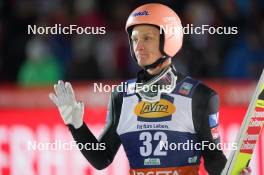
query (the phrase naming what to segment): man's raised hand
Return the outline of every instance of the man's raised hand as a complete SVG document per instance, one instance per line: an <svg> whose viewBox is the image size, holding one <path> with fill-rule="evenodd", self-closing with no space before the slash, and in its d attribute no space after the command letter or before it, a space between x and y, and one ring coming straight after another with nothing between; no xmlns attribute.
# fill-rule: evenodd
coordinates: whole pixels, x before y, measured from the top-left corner
<svg viewBox="0 0 264 175"><path fill-rule="evenodd" d="M55 93L50 93L49 96L50 98L53 102L58 108L61 116L63 120L66 125L70 124L74 126L75 130L81 127L83 123L84 105L82 102L78 102L76 101L73 89L70 83L68 82L64 83L63 81L59 80L57 84L54 85L54 89Z"/></svg>

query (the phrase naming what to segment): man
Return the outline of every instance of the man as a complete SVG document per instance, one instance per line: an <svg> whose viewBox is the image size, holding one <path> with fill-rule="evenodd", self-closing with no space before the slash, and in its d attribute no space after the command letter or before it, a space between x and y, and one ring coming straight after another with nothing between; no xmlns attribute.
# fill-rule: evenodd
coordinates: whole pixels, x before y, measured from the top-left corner
<svg viewBox="0 0 264 175"><path fill-rule="evenodd" d="M50 98L58 107L61 115L64 121L68 126L75 140L79 143L105 143L106 150L98 150L94 151L82 149L81 152L90 163L97 169L102 169L111 164L121 144L123 145L130 164L130 173L134 175L153 174L184 175L182 174L194 175L198 174L201 156L203 157L205 167L208 173L214 175L220 174L226 162L226 158L221 150L216 145L221 141L218 132L218 116L219 100L216 92L200 82L189 77L184 76L177 71L171 63L171 59L178 52L182 45L183 35L182 30L170 30L174 32L169 32L164 30L166 26L178 29L182 27L180 19L174 11L165 5L155 3L151 3L139 7L132 12L127 21L126 28L129 38L132 56L142 69L135 80L129 80L124 92L118 92L116 89L111 95L107 116L107 124L103 132L98 141L83 121L84 104L76 101L70 83L60 81L54 86L55 94L50 94ZM182 148L183 144L189 144L187 149ZM177 144L177 150L171 147ZM211 149L208 145L215 146Z"/></svg>

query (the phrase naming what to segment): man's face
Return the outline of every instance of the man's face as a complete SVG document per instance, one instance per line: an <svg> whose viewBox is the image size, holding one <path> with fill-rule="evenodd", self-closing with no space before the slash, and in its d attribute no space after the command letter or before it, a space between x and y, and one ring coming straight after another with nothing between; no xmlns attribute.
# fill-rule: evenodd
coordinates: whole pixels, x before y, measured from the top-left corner
<svg viewBox="0 0 264 175"><path fill-rule="evenodd" d="M159 29L153 26L147 25L138 25L133 28L131 38L134 52L139 66L144 66L149 65L153 63L161 57L162 57L162 55L159 48L160 36Z"/></svg>

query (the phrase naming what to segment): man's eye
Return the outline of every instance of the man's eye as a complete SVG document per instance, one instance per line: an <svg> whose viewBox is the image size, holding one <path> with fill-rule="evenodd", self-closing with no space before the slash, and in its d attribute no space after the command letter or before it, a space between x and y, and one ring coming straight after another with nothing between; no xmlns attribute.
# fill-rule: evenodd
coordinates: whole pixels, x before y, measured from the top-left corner
<svg viewBox="0 0 264 175"><path fill-rule="evenodd" d="M133 43L137 42L139 40L135 38L133 38L131 39Z"/></svg>
<svg viewBox="0 0 264 175"><path fill-rule="evenodd" d="M144 38L145 41L151 40L151 37L147 36L145 37Z"/></svg>

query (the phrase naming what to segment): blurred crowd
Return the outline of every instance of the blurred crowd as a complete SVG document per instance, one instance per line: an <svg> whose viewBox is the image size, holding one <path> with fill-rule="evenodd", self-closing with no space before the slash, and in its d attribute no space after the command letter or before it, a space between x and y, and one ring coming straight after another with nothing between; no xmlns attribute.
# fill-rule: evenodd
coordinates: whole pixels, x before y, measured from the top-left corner
<svg viewBox="0 0 264 175"><path fill-rule="evenodd" d="M160 1L132 0L115 0L109 1L99 0L14 0L12 1L0 1L0 82L15 83L22 85L41 85L53 83L60 79L72 81L103 80L123 80L134 77L139 69L130 55L128 40L125 30L125 23L128 16L135 7L148 2L160 2L171 7L179 14L184 27L188 24L217 26L238 27L238 35L228 35L192 34L184 36L184 45L173 61L177 69L186 74L200 78L234 78L257 79L264 67L264 0L187 0L183 1L167 0ZM106 26L106 33L102 35L75 34L69 35L58 34L36 35L27 33L28 25L35 25L42 26L53 26L58 23L65 27L73 24L84 27L89 26Z"/></svg>

